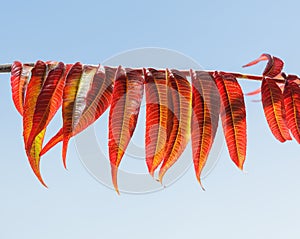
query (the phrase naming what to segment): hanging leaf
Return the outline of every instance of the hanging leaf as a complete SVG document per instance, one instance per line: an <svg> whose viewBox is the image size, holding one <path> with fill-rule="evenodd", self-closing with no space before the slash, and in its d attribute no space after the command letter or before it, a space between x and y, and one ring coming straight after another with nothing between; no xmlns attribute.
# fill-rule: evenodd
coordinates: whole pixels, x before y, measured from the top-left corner
<svg viewBox="0 0 300 239"><path fill-rule="evenodd" d="M186 78L181 72L177 70L173 70L169 71L167 69L169 104L172 108L173 118L172 122L173 126L169 135L167 147L165 153L163 162L159 172L159 181L162 182L163 177L167 171L178 159L181 155L185 149L187 144L190 139L191 116L192 114L192 91L191 86L189 82Z"/></svg>
<svg viewBox="0 0 300 239"><path fill-rule="evenodd" d="M214 140L217 131L219 118L220 108L220 96L218 90L214 81L210 74L206 72L202 71L196 71L190 70L190 73L192 81L192 116L191 133L192 145L193 159L195 171L197 179L202 187L200 176L203 169L205 165Z"/></svg>
<svg viewBox="0 0 300 239"><path fill-rule="evenodd" d="M113 84L115 73L115 69L109 67L105 67L99 66L95 75L94 76L91 87L87 94L86 99L86 106L80 118L79 119L78 123L72 133L72 137L81 132L96 121L106 110L110 105L113 88ZM45 154L49 150L57 144L63 140L63 129L60 129L56 135L46 144L42 150L41 155Z"/></svg>
<svg viewBox="0 0 300 239"><path fill-rule="evenodd" d="M111 106L109 114L109 154L112 170L112 178L115 189L118 193L117 176L117 171L123 156L131 138L135 129L137 121L144 90L144 78L142 70L132 70L128 68L124 69L120 65L117 70L116 75L113 92Z"/></svg>
<svg viewBox="0 0 300 239"><path fill-rule="evenodd" d="M294 137L300 145L300 89L298 84L292 81L291 82L287 79L283 94L284 96L284 102L286 114L286 119L287 125Z"/></svg>
<svg viewBox="0 0 300 239"><path fill-rule="evenodd" d="M40 171L40 156L39 156L41 148L42 142L45 133L45 129L36 137L36 141L28 145L28 140L30 133L32 129L33 121L33 117L38 96L42 88L44 81L47 69L47 67L45 63L41 61L37 61L33 69L32 68L31 78L27 88L24 105L23 128L23 135L26 152L27 156L28 156L29 162L35 174L41 183L46 186L41 176Z"/></svg>
<svg viewBox="0 0 300 239"><path fill-rule="evenodd" d="M73 134L73 130L74 130L79 120L86 105L85 101L87 93L90 87L91 82L96 72L97 68L92 66L85 65L83 66L79 62L74 64L72 68L71 68L67 77L65 87L64 86L62 111L63 117L63 145L62 156L64 165L66 168L66 158L68 143Z"/></svg>
<svg viewBox="0 0 300 239"><path fill-rule="evenodd" d="M153 176L156 169L161 163L163 161L164 151L166 147L167 141L167 125L170 120L168 120L168 108L167 87L167 83L168 79L166 78L167 74L166 71L158 71L154 69L149 68L146 73L145 85L146 107L146 129L145 133L146 157L146 161L148 168L149 173Z"/></svg>
<svg viewBox="0 0 300 239"><path fill-rule="evenodd" d="M241 88L236 79L231 74L227 73L221 73L215 72L214 77L216 84L220 94L221 100L221 112L220 112L224 134L231 159L236 164L238 168L243 169L243 167L246 155L247 138L246 137L246 113L243 93Z"/></svg>
<svg viewBox="0 0 300 239"><path fill-rule="evenodd" d="M51 70L49 72L42 87L37 99L32 121L33 123L31 131L28 140L28 144L31 145L35 138L41 131L45 129L61 105L62 101L63 87L64 89L65 79L64 75L65 67L64 63L60 62Z"/></svg>
<svg viewBox="0 0 300 239"><path fill-rule="evenodd" d="M20 62L19 61L15 61L12 65L11 72L11 82L12 96L14 104L18 112L22 115L23 115L23 109L24 103L25 93L27 86L29 77L31 72L32 66L29 66L25 64L24 65Z"/></svg>
<svg viewBox="0 0 300 239"><path fill-rule="evenodd" d="M90 89L87 94L86 99L86 106L79 120L77 125L75 125L74 135L77 134L85 129L97 120L106 110L109 106L111 102L112 95L113 89L113 84L116 70L112 68L108 67L99 66L96 73L93 79Z"/></svg>
<svg viewBox="0 0 300 239"><path fill-rule="evenodd" d="M274 56L272 56L268 54L262 54L259 58L243 66L244 67L248 67L257 64L258 62L267 60L268 62L263 73L263 76L267 76L268 77L273 78L279 75L283 69L284 63L281 59Z"/></svg>
<svg viewBox="0 0 300 239"><path fill-rule="evenodd" d="M275 81L269 78L264 78L262 82L261 89L262 102L265 115L270 129L273 134L280 142L284 142L287 140L291 140L290 134L286 124L286 117L284 105L284 100L282 92L280 88Z"/></svg>

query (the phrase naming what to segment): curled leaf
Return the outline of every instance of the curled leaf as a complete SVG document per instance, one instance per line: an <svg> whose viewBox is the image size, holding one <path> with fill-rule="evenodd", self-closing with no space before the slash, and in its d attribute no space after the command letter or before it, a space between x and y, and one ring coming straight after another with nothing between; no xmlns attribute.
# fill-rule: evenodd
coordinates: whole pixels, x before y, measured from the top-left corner
<svg viewBox="0 0 300 239"><path fill-rule="evenodd" d="M113 92L111 106L109 114L109 140L108 144L109 148L109 155L111 164L113 185L118 193L117 176L118 168L131 138L135 129L137 121L144 90L144 78L142 70L132 70L128 68L124 69L120 65L117 70L116 75Z"/></svg>
<svg viewBox="0 0 300 239"><path fill-rule="evenodd" d="M230 156L232 160L237 166L238 168L243 169L243 167L246 155L247 140L246 135L246 113L243 93L241 88L237 81L231 74L227 73L221 73L215 72L214 77L221 99L221 111L220 111L223 129L227 146L229 151Z"/></svg>
<svg viewBox="0 0 300 239"><path fill-rule="evenodd" d="M281 59L274 56L272 56L268 54L262 54L259 58L243 66L244 67L246 67L254 65L261 61L265 61L266 60L268 61L263 73L263 76L267 76L268 77L273 78L279 75L282 71L284 64L284 63Z"/></svg>
<svg viewBox="0 0 300 239"><path fill-rule="evenodd" d="M286 124L286 116L282 91L275 81L269 78L264 78L262 81L261 90L261 94L263 107L264 111L269 127L275 138L281 142L285 142L287 140L291 140L290 133L289 135L289 130Z"/></svg>

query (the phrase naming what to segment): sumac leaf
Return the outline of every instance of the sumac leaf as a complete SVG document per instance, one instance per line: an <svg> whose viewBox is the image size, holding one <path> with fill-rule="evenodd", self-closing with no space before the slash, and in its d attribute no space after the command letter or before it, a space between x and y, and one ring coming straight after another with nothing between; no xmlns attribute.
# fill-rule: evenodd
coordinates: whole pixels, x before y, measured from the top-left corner
<svg viewBox="0 0 300 239"><path fill-rule="evenodd" d="M73 130L72 137L81 132L96 121L106 110L110 105L113 88L113 84L115 73L115 69L109 67L105 67L99 66L95 75L94 76L91 86L87 94L86 99L86 105L84 110L77 124ZM63 129L61 129L44 147L42 150L41 155L45 154L49 150L57 144L63 140Z"/></svg>
<svg viewBox="0 0 300 239"><path fill-rule="evenodd" d="M183 74L177 70L167 70L168 86L168 100L169 108L172 112L173 116L173 120L169 123L174 124L169 134L167 147L164 155L164 159L161 167L159 173L159 181L162 181L163 177L167 171L178 159L181 155L185 149L187 144L190 139L191 116L192 112L192 92L191 85Z"/></svg>
<svg viewBox="0 0 300 239"><path fill-rule="evenodd" d="M203 169L207 161L208 156L212 146L217 131L219 118L220 108L220 96L218 90L214 81L211 75L206 72L202 71L196 71L190 70L190 73L192 81L192 112L191 135L192 143L193 161L196 175L197 179L202 187L203 188L200 177Z"/></svg>
<svg viewBox="0 0 300 239"><path fill-rule="evenodd" d="M292 134L299 144L300 144L300 89L298 85L294 82L287 82L285 86L283 94L284 96L284 102L286 114L286 122L288 127L291 131Z"/></svg>
<svg viewBox="0 0 300 239"><path fill-rule="evenodd" d="M144 90L144 76L142 70L132 70L128 68L125 69L120 66L117 70L116 75L113 92L111 106L109 114L109 140L108 144L109 148L109 154L112 172L112 179L115 189L119 194L117 182L117 174L120 163L131 138L135 129L137 121Z"/></svg>
<svg viewBox="0 0 300 239"><path fill-rule="evenodd" d="M246 113L243 93L241 88L235 77L228 73L219 73L215 72L214 77L221 99L221 109L220 113L226 142L229 152L232 161L236 164L238 168L243 169L243 167L246 155L247 138L246 137Z"/></svg>
<svg viewBox="0 0 300 239"><path fill-rule="evenodd" d="M263 76L267 76L268 77L273 78L279 75L283 69L284 63L281 59L274 56L272 56L268 54L262 54L259 58L243 66L244 67L246 67L254 65L261 61L265 61L266 60L268 61L263 73Z"/></svg>
<svg viewBox="0 0 300 239"><path fill-rule="evenodd" d="M25 93L27 86L32 67L25 64L24 65L20 62L16 61L12 64L11 72L11 76L10 81L11 79L11 84L12 96L14 104L18 112L22 115L23 115L23 111L24 103Z"/></svg>
<svg viewBox="0 0 300 239"><path fill-rule="evenodd" d="M153 176L156 169L161 163L163 161L164 153L166 147L168 134L167 135L168 113L168 101L167 92L168 88L166 75L167 77L166 71L158 71L151 68L147 70L145 82L146 114L146 122L145 141L146 161L149 173Z"/></svg>
<svg viewBox="0 0 300 239"><path fill-rule="evenodd" d="M33 143L29 144L28 143L29 136L32 129L33 123L33 117L35 109L37 102L38 96L42 88L44 81L46 75L47 67L45 63L41 61L37 61L33 69L32 68L31 78L27 88L24 105L23 120L23 136L27 157L28 155L29 162L35 174L41 183L46 186L41 176L40 171L40 156L39 156L42 145L43 137L44 139L45 129L40 133L37 138Z"/></svg>
<svg viewBox="0 0 300 239"><path fill-rule="evenodd" d="M291 140L290 133L289 135L289 130L286 124L286 117L284 104L284 100L283 96L282 91L275 81L270 78L264 78L262 81L261 90L261 94L263 107L264 111L269 127L271 131L275 137L277 139L281 142L285 142L287 140Z"/></svg>
<svg viewBox="0 0 300 239"><path fill-rule="evenodd" d="M28 144L31 145L37 135L44 129L45 129L61 105L62 101L62 97L65 80L64 75L65 67L64 63L60 62L53 69L49 71L37 99L33 117L33 122L32 129L29 136L28 140Z"/></svg>

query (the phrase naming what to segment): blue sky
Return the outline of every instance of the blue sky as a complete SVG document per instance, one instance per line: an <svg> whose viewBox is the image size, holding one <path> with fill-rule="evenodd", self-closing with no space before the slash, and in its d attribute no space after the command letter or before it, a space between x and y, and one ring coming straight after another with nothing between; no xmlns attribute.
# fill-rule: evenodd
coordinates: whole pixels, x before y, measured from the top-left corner
<svg viewBox="0 0 300 239"><path fill-rule="evenodd" d="M1 197L0 202L0 238L98 238L207 238L300 238L299 224L300 176L299 146L294 141L283 144L276 141L270 133L263 115L261 104L251 102L252 98L247 98L248 142L247 160L245 166L246 173L240 172L230 160L227 150L223 150L219 162L213 172L204 181L206 192L201 190L191 169L171 187L156 193L139 195L124 194L117 196L115 192L100 184L89 175L77 156L74 144L70 144L68 158L68 172L63 169L60 157L60 146L46 154L42 163L42 170L49 189L43 188L35 178L26 159L22 139L22 121L12 104L8 74L0 76L1 141L0 178ZM133 48L148 47L159 47L173 49L191 57L206 69L244 72L258 74L263 70L263 64L247 69L241 69L242 65L266 52L283 58L286 63L285 72L300 74L299 21L299 1L126 1L87 1L78 2L53 0L48 2L34 1L2 2L0 13L1 27L0 62L7 63L17 60L28 62L39 60L59 60L70 63L78 61L85 63L97 64L116 54ZM245 92L258 88L258 83L241 83ZM54 134L55 130L47 133Z"/></svg>

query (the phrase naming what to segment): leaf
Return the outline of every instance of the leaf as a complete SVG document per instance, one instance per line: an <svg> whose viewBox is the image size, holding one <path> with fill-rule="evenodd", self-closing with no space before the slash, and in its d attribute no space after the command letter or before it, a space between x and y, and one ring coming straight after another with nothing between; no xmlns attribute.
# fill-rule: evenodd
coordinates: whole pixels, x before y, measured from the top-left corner
<svg viewBox="0 0 300 239"><path fill-rule="evenodd" d="M153 176L156 169L161 163L163 161L164 151L166 147L167 141L168 108L167 85L167 75L166 71L158 71L154 69L149 68L146 73L145 95L146 99L146 128L145 133L146 157L146 161L149 173Z"/></svg>
<svg viewBox="0 0 300 239"><path fill-rule="evenodd" d="M117 171L123 156L131 138L135 129L137 121L144 90L144 78L142 70L132 70L128 68L124 69L120 65L117 70L116 75L113 92L111 106L109 114L109 155L111 164L113 185L118 193L117 176Z"/></svg>
<svg viewBox="0 0 300 239"><path fill-rule="evenodd" d="M279 75L283 69L284 63L282 60L274 56L272 56L268 54L262 54L259 58L243 66L244 67L246 67L254 65L261 61L267 60L268 62L263 73L263 76L267 76L271 78L273 78Z"/></svg>
<svg viewBox="0 0 300 239"><path fill-rule="evenodd" d="M86 106L80 118L79 119L78 123L72 133L72 137L81 132L97 120L106 110L110 105L113 88L113 82L115 73L115 69L108 67L104 67L104 69L100 66L99 66L95 75L93 79L92 84L87 94L86 99ZM44 147L40 155L46 154L45 153L57 144L63 140L63 129L61 129Z"/></svg>
<svg viewBox="0 0 300 239"><path fill-rule="evenodd" d="M67 76L66 82L63 93L63 103L62 107L63 121L63 145L62 156L64 165L66 168L66 158L68 143L79 120L86 105L85 101L87 93L90 87L91 82L96 72L97 68L96 67L85 65L83 67L81 63L77 62L72 67L69 72Z"/></svg>
<svg viewBox="0 0 300 239"><path fill-rule="evenodd" d="M180 71L176 70L167 70L168 86L168 91L169 99L172 103L171 109L173 114L173 121L172 119L173 126L169 135L167 147L165 153L163 162L159 172L159 181L162 182L163 177L167 171L178 159L181 155L185 149L187 144L190 139L191 118L192 112L192 90L190 84L186 78ZM168 101L170 108L170 101Z"/></svg>
<svg viewBox="0 0 300 239"><path fill-rule="evenodd" d="M37 135L44 129L45 129L61 105L62 101L63 90L65 82L64 71L65 71L65 67L64 63L60 62L51 70L49 72L42 87L37 99L34 113L32 121L33 121L32 129L29 136L28 144L31 145Z"/></svg>
<svg viewBox="0 0 300 239"><path fill-rule="evenodd" d="M263 107L266 118L270 129L273 134L279 142L284 142L287 140L291 140L290 133L289 135L289 130L286 124L286 117L284 105L284 100L282 92L280 88L275 81L269 78L263 78L261 88L261 94Z"/></svg>
<svg viewBox="0 0 300 239"><path fill-rule="evenodd" d="M287 81L286 85L285 86L283 94L284 96L284 102L286 114L286 119L287 125L294 137L300 145L300 89L297 83Z"/></svg>
<svg viewBox="0 0 300 239"><path fill-rule="evenodd" d="M11 75L11 82L12 96L14 104L18 112L22 115L23 115L23 109L24 103L25 93L27 86L29 77L31 72L32 66L29 66L25 64L24 65L20 62L16 61L12 64Z"/></svg>
<svg viewBox="0 0 300 239"><path fill-rule="evenodd" d="M217 131L219 118L220 108L220 96L218 90L214 81L210 74L206 72L202 71L196 71L190 70L190 73L192 81L192 116L191 133L192 145L193 159L195 171L197 179L202 187L200 176L203 169L205 165L214 140Z"/></svg>
<svg viewBox="0 0 300 239"><path fill-rule="evenodd" d="M96 73L93 79L90 89L87 94L86 99L86 106L79 120L77 125L75 126L74 135L79 133L96 121L106 110L109 106L111 102L115 72L116 70L112 68L108 67L103 67L99 65Z"/></svg>
<svg viewBox="0 0 300 239"><path fill-rule="evenodd" d="M243 169L243 167L246 155L247 138L246 137L246 113L244 99L242 90L239 84L235 78L231 74L227 73L222 73L214 72L214 78L221 97L221 109L220 113L222 122L223 129L227 145L231 159L236 164L238 168Z"/></svg>
<svg viewBox="0 0 300 239"><path fill-rule="evenodd" d="M38 96L42 88L43 83L45 78L47 67L45 63L41 61L37 61L33 69L32 70L30 82L29 82L25 98L24 106L23 123L23 135L26 152L27 156L28 156L29 162L35 174L41 183L46 186L41 176L40 171L40 160L39 153L41 145L45 130L39 134L36 141L29 145L28 140L30 133L32 129L33 121L33 117Z"/></svg>

